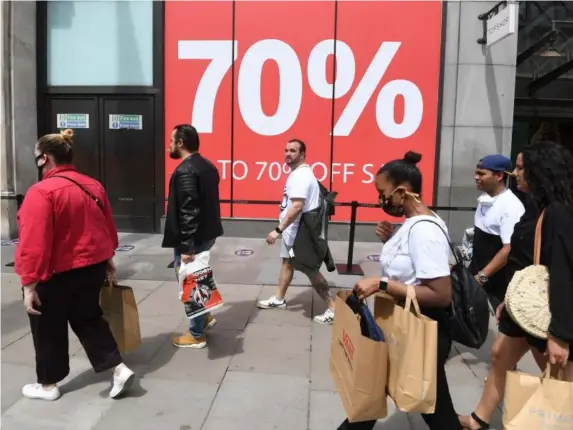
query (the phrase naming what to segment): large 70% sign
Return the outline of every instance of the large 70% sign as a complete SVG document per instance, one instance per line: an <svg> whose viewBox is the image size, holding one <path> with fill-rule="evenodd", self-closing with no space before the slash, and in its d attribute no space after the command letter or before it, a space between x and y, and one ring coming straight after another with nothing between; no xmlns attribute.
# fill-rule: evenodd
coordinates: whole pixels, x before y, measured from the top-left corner
<svg viewBox="0 0 573 430"><path fill-rule="evenodd" d="M301 107L303 91L302 69L297 53L285 42L275 39L266 39L255 43L245 52L238 74L238 105L245 124L258 135L272 136L286 132L296 121ZM222 40L180 40L178 44L178 59L183 60L211 60L198 85L192 113L193 124L199 132L213 133L213 118L216 96L222 81L238 55L238 41ZM376 121L381 132L390 138L402 139L413 135L420 125L423 115L423 99L419 88L410 80L396 79L384 84L376 97ZM327 99L344 97L351 89L355 79L355 58L352 50L344 41L336 40L336 80L334 84L329 83L326 77L326 62L328 57L334 53L334 40L328 39L320 42L313 48L309 56L307 76L310 87L317 96ZM347 105L336 122L332 134L336 136L349 136L400 47L401 42L382 42L366 71L360 80ZM268 60L276 61L279 72L279 96L278 107L273 115L266 115L262 108L261 97L261 77L263 65ZM400 123L396 122L394 116L395 99L401 95L404 100L404 116Z"/></svg>

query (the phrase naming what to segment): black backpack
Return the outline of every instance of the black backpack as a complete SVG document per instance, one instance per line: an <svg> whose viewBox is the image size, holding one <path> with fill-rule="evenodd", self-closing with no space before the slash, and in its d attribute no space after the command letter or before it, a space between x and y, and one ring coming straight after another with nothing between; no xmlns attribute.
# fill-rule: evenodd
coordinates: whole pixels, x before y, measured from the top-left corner
<svg viewBox="0 0 573 430"><path fill-rule="evenodd" d="M463 345L471 348L478 349L483 345L487 337L489 330L489 322L490 314L488 297L483 287L479 285L470 271L465 267L461 253L451 242L447 234L439 224L430 220L421 220L414 224L426 221L437 225L446 237L451 250L454 256L456 263L451 270L452 296L452 302L449 310L450 324L450 328L453 340Z"/></svg>

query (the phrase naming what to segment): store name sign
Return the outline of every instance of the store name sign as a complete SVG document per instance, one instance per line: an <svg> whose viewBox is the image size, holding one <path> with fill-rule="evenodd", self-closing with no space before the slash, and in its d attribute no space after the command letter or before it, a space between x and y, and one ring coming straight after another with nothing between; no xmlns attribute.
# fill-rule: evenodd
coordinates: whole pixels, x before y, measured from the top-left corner
<svg viewBox="0 0 573 430"><path fill-rule="evenodd" d="M507 3L506 7L502 9L494 16L487 20L487 45L488 47L513 34L516 32L516 26L518 7L517 3Z"/></svg>

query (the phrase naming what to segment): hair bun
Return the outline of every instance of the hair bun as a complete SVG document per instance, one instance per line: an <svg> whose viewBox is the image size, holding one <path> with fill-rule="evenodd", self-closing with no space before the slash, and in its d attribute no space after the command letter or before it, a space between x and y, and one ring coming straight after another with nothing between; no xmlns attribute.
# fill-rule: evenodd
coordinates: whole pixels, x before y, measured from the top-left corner
<svg viewBox="0 0 573 430"><path fill-rule="evenodd" d="M410 151L408 151L404 156L404 160L414 165L418 164L421 160L422 159L422 155L416 152Z"/></svg>
<svg viewBox="0 0 573 430"><path fill-rule="evenodd" d="M66 129L60 131L61 136L69 143L71 143L74 135L74 131L71 129Z"/></svg>

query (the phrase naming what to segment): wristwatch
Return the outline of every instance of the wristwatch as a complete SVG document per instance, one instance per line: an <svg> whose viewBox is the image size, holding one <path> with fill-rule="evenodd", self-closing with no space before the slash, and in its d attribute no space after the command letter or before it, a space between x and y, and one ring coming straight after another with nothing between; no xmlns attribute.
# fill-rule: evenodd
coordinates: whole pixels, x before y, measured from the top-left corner
<svg viewBox="0 0 573 430"><path fill-rule="evenodd" d="M282 234L284 232L277 226L275 229L275 230L278 234Z"/></svg>
<svg viewBox="0 0 573 430"><path fill-rule="evenodd" d="M388 278L386 277L382 277L379 283L379 290L382 292L386 293L388 288Z"/></svg>
<svg viewBox="0 0 573 430"><path fill-rule="evenodd" d="M489 279L483 272L479 272L477 275L478 279L481 284L483 284L487 283Z"/></svg>

